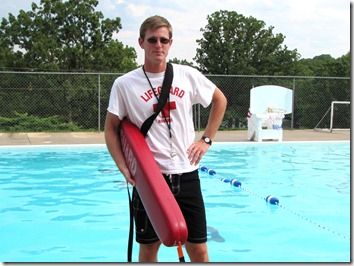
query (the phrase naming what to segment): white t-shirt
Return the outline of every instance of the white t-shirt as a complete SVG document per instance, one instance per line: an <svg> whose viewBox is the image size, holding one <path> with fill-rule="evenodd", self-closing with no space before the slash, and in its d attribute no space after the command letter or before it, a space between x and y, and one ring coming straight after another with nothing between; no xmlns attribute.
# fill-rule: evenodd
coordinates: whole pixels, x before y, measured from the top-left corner
<svg viewBox="0 0 354 266"><path fill-rule="evenodd" d="M195 138L195 134L193 120L192 105L199 103L206 107L211 103L212 98L216 85L208 79L197 70L188 66L173 64L173 69L174 75L169 97L170 108L163 108L167 119L160 113L153 123L147 134L146 139L148 145L162 173L167 174L174 174L188 172L195 170L199 166L191 165L188 159L187 149L193 142ZM110 96L109 105L107 109L110 113L117 115L121 120L125 117L140 128L144 121L154 113L154 106L158 101L153 92L145 76L142 68L138 68L116 79L112 87ZM164 76L164 72L160 73L146 73L149 79L158 96L159 96ZM170 126L172 138L170 140L170 131L166 119L170 122Z"/></svg>

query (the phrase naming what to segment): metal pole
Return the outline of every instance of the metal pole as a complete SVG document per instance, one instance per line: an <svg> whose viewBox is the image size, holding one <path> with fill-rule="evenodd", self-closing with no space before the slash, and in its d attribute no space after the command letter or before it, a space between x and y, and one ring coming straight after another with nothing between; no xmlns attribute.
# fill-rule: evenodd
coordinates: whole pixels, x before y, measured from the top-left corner
<svg viewBox="0 0 354 266"><path fill-rule="evenodd" d="M98 132L102 131L100 129L100 119L101 121L100 112L101 107L100 98L100 74L98 74Z"/></svg>
<svg viewBox="0 0 354 266"><path fill-rule="evenodd" d="M292 116L291 121L291 130L293 130L294 123L294 119L295 103L295 76L293 79L293 86L292 101L292 111L291 118Z"/></svg>
<svg viewBox="0 0 354 266"><path fill-rule="evenodd" d="M198 131L200 131L201 127L200 111L200 104L198 104Z"/></svg>
<svg viewBox="0 0 354 266"><path fill-rule="evenodd" d="M330 132L332 132L333 124L333 115L334 101L332 101L331 106L330 122Z"/></svg>
<svg viewBox="0 0 354 266"><path fill-rule="evenodd" d="M194 128L196 131L197 127L197 118L196 109L196 105L193 105L193 113L194 117L193 115Z"/></svg>

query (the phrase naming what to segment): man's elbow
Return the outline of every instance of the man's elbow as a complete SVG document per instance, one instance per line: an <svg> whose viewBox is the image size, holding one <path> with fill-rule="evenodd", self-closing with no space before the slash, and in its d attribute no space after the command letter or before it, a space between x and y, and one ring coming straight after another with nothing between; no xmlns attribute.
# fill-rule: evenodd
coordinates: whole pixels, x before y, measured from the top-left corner
<svg viewBox="0 0 354 266"><path fill-rule="evenodd" d="M215 96L214 103L222 110L226 110L227 103L227 99L224 94L220 91L220 92L217 96L216 98Z"/></svg>
<svg viewBox="0 0 354 266"><path fill-rule="evenodd" d="M110 134L115 134L117 133L120 122L119 118L115 115L109 112L107 112L107 114L104 127L105 133L105 135Z"/></svg>

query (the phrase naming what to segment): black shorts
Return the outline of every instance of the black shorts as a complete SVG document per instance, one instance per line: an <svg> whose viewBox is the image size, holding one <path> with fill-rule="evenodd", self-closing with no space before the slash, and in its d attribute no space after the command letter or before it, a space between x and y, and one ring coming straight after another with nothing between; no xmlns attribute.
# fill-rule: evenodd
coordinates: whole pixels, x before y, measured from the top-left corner
<svg viewBox="0 0 354 266"><path fill-rule="evenodd" d="M166 181L172 191L185 219L188 231L188 236L187 241L194 243L203 243L207 241L207 230L205 208L200 185L198 170L195 171L178 175L172 175L172 184L170 180L170 175L164 175ZM159 239L149 219L138 194L136 188L133 188L133 196L132 196L134 215L136 235L136 242L143 244L150 244L159 241Z"/></svg>

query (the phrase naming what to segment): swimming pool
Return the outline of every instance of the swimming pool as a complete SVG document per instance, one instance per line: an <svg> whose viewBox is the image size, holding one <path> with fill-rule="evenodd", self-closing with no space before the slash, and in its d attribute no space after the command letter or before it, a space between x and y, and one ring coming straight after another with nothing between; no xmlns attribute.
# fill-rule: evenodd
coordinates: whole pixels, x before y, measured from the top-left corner
<svg viewBox="0 0 354 266"><path fill-rule="evenodd" d="M215 262L348 262L350 258L350 142L341 142L265 143L215 143L200 164L216 171L216 175L210 175L206 172L200 171L201 182L206 205L208 224L208 244L211 260ZM46 146L0 147L0 190L1 196L0 219L0 261L9 262L126 262L129 219L126 185L111 159L104 145ZM163 246L158 260L168 262L179 262L176 249ZM219 180L222 178L235 178L242 183L241 187L235 187ZM268 204L263 198L271 194L279 199L279 205ZM137 261L138 245L134 242L133 261Z"/></svg>

